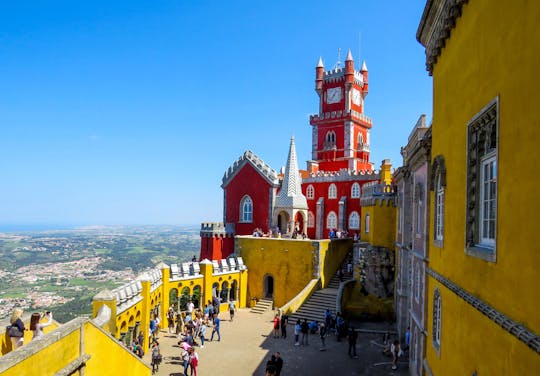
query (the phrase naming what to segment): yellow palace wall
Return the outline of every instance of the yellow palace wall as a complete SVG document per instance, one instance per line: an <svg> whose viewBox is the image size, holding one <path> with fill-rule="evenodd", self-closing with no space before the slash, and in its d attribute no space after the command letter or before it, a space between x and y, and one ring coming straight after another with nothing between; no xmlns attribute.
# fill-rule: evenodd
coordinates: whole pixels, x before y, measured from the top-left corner
<svg viewBox="0 0 540 376"><path fill-rule="evenodd" d="M540 3L533 1L511 1L473 0L466 4L433 70L434 101L432 135L432 158L442 154L446 163L446 181L444 215L444 239L442 248L435 246L431 235L430 246L430 267L515 321L521 323L534 332L540 333L540 291L537 287L540 262L539 235L535 220L540 210L533 168L540 165L540 156L537 143L540 138L539 92L537 88L540 51L537 47L540 31L536 21L540 19ZM441 285L442 305L442 332L440 353L427 341L427 360L435 375L459 375L470 374L476 369L479 375L511 374L520 375L540 372L540 357L508 333ZM498 95L499 101L496 262L489 262L465 254L465 227L467 152L467 122ZM428 283L430 291L428 298L428 339L432 334L433 287L440 284L430 277ZM431 218L434 218L434 197L431 191ZM430 221L430 234L434 234L433 221Z"/></svg>
<svg viewBox="0 0 540 376"><path fill-rule="evenodd" d="M325 287L343 259L352 246L352 241L348 239L329 241L331 240L301 240L247 237L236 237L238 252L249 268L249 273L247 287L247 300L264 298L264 289L263 282L266 275L274 277L274 303L275 307L283 306L303 290L310 281L317 278L315 265L318 266L322 286Z"/></svg>
<svg viewBox="0 0 540 376"><path fill-rule="evenodd" d="M395 243L396 209L392 199L386 200L376 199L375 205L363 206L362 209L362 221L361 240L369 243L374 246L379 246L394 250ZM365 219L367 214L370 216L369 232L366 232Z"/></svg>

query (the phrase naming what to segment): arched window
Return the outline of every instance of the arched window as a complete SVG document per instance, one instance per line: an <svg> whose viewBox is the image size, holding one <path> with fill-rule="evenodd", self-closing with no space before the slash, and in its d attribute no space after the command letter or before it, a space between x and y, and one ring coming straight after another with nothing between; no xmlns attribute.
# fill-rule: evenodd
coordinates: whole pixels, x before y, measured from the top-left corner
<svg viewBox="0 0 540 376"><path fill-rule="evenodd" d="M359 183L354 183L351 188L351 197L354 198L360 198L360 187Z"/></svg>
<svg viewBox="0 0 540 376"><path fill-rule="evenodd" d="M253 220L253 203L250 197L248 196L244 196L240 204L240 222L247 223L251 223Z"/></svg>
<svg viewBox="0 0 540 376"><path fill-rule="evenodd" d="M328 198L331 199L336 199L337 197L337 189L336 185L332 183L329 187L328 192Z"/></svg>
<svg viewBox="0 0 540 376"><path fill-rule="evenodd" d="M358 141L357 139L358 145L359 149L362 145L363 147L364 142L363 135L364 134L360 133L358 135Z"/></svg>
<svg viewBox="0 0 540 376"><path fill-rule="evenodd" d="M328 214L327 219L327 226L325 226L329 229L335 229L337 226L337 217L335 213L335 212L332 211Z"/></svg>
<svg viewBox="0 0 540 376"><path fill-rule="evenodd" d="M306 195L307 199L314 199L314 189L313 185L309 185L306 190Z"/></svg>
<svg viewBox="0 0 540 376"><path fill-rule="evenodd" d="M446 181L446 171L444 157L440 155L434 159L432 170L432 175L431 188L434 192L434 205L435 203L434 212L434 245L441 247L443 246L444 224L444 201Z"/></svg>
<svg viewBox="0 0 540 376"><path fill-rule="evenodd" d="M442 301L439 290L435 289L433 300L433 338L432 336L433 345L438 349L440 348L441 340L441 326L442 320L441 322Z"/></svg>
<svg viewBox="0 0 540 376"><path fill-rule="evenodd" d="M365 216L365 223L364 227L365 229L365 233L369 233L370 231L370 216L368 212Z"/></svg>
<svg viewBox="0 0 540 376"><path fill-rule="evenodd" d="M315 218L313 213L312 212L308 212L308 220L307 227L309 228L313 228L315 225Z"/></svg>
<svg viewBox="0 0 540 376"><path fill-rule="evenodd" d="M357 230L360 229L360 217L358 213L359 212L354 211L350 213L349 218L349 228Z"/></svg>
<svg viewBox="0 0 540 376"><path fill-rule="evenodd" d="M335 144L336 140L336 135L334 131L330 131L326 133L326 143L329 144Z"/></svg>

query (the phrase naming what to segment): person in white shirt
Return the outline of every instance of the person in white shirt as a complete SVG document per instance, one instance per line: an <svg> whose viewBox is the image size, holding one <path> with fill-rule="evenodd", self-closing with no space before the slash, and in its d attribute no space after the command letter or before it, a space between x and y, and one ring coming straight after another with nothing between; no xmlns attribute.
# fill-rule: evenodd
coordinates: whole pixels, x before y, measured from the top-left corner
<svg viewBox="0 0 540 376"><path fill-rule="evenodd" d="M33 339L39 338L40 337L44 335L43 331L43 327L44 328L51 325L52 323L52 314L51 312L47 312L43 315L38 314L40 313L36 313L31 316L30 330L34 331L33 332ZM42 319L46 319L46 321L42 323Z"/></svg>

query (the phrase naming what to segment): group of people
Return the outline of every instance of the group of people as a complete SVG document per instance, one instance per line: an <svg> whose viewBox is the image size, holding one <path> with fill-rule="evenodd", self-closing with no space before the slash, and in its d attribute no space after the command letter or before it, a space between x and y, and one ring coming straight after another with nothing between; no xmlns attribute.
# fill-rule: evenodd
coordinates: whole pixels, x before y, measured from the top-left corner
<svg viewBox="0 0 540 376"><path fill-rule="evenodd" d="M275 352L267 362L266 367L266 376L280 376L282 368L283 368L283 360L281 356L280 352Z"/></svg>
<svg viewBox="0 0 540 376"><path fill-rule="evenodd" d="M13 350L14 350L22 346L24 342L24 332L27 330L22 319L23 314L23 310L19 308L15 308L10 320L10 324L7 329L7 333L10 338ZM30 320L30 326L29 330L33 332L33 340L44 335L43 330L46 327L52 324L53 317L51 312L48 311L43 313L32 313Z"/></svg>

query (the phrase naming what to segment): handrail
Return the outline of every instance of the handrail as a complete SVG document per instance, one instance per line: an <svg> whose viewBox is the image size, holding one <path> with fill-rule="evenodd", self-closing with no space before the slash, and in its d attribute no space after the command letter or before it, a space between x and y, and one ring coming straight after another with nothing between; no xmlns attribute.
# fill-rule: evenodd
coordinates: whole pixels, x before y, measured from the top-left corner
<svg viewBox="0 0 540 376"><path fill-rule="evenodd" d="M356 279L352 278L351 279L341 282L338 291L336 299L336 312L342 312L342 308L343 306L342 304L343 292L346 285L353 282L356 282Z"/></svg>
<svg viewBox="0 0 540 376"><path fill-rule="evenodd" d="M280 316L284 313L296 312L300 307L316 290L320 288L321 278L312 279L301 292L294 297L288 302L284 305L278 309Z"/></svg>

